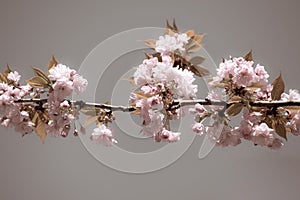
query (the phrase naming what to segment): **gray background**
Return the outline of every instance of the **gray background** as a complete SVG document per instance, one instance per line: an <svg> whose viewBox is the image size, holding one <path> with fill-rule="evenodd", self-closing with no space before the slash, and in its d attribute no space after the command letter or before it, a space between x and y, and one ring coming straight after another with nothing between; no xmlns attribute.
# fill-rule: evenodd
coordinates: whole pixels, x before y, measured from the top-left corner
<svg viewBox="0 0 300 200"><path fill-rule="evenodd" d="M273 80L282 70L287 88L299 88L299 55L300 51L299 4L296 0L282 1L216 1L212 0L202 1L191 0L177 1L65 1L11 1L1 1L0 8L0 65L5 66L7 62L27 78L32 74L28 66L33 65L45 69L51 54L55 53L60 61L72 66L79 66L87 54L100 42L112 35L128 29L146 26L163 27L166 18L171 19L175 17L182 31L190 28L206 33L205 48L216 62L229 55L238 56L252 48L256 61L265 65L269 71ZM22 138L15 131L1 129L0 142L0 199L46 199L155 199L196 199L299 199L300 171L300 138L289 135L289 140L281 151L275 152L260 147L254 148L251 144L245 143L235 148L215 148L211 154L202 161L196 157L202 140L197 138L187 152L174 164L157 172L139 175L128 174L115 171L101 164L88 153L78 138L70 137L66 139L47 138L43 145L36 136L32 135Z"/></svg>

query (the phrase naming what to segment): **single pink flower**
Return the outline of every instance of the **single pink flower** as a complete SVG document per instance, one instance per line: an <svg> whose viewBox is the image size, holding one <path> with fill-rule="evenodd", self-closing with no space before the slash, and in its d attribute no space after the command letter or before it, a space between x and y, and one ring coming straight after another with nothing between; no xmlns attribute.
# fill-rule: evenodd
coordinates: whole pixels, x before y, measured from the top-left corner
<svg viewBox="0 0 300 200"><path fill-rule="evenodd" d="M112 131L104 125L101 125L94 129L94 131L91 136L91 140L95 141L99 144L101 144L105 146L111 146L117 142L113 137Z"/></svg>

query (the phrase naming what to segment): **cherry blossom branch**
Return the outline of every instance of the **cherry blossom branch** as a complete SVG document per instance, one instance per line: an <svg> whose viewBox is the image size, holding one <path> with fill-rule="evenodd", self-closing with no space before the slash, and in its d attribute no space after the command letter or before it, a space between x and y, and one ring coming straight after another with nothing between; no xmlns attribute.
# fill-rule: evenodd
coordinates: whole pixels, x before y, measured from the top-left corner
<svg viewBox="0 0 300 200"><path fill-rule="evenodd" d="M74 105L79 107L79 109L87 107L92 107L97 108L108 109L112 111L132 112L136 110L134 107L130 106L115 105L86 102L80 100L78 101L71 101ZM175 100L173 104L174 104L176 108L182 107L185 106L193 106L196 104L207 105L226 106L228 106L234 103L228 103L224 101L215 100L203 99L195 99L193 100ZM300 106L300 101L256 101L252 102L249 102L250 106L261 107L272 107L277 108L275 107L294 106ZM21 99L14 102L19 103L35 103L39 104L42 103L47 102L47 99Z"/></svg>
<svg viewBox="0 0 300 200"><path fill-rule="evenodd" d="M193 76L203 77L211 73L201 65L205 58L192 55L201 49L202 34L196 34L191 29L181 34L174 22L171 26L168 22L164 35L157 40L148 40L144 43L156 53L152 54L145 53L146 57L129 80L134 86L136 90L130 94L129 105L114 105L68 99L73 93L80 94L86 89L88 82L73 69L58 62L53 55L48 66L48 74L37 68L32 68L35 76L28 80L26 85L20 85L19 81L21 76L15 71L11 71L8 67L0 76L0 125L13 128L24 135L35 131L43 142L46 135L66 137L70 132L72 123L80 113L88 117L79 130L84 133L84 127L95 122L97 126L92 132L90 138L100 144L110 146L118 141L114 140L113 131L109 125L115 118L113 111L121 111L139 115L143 120L141 127L141 133L152 138L158 142L162 141L175 142L179 140L181 133L172 131L168 121L179 119L184 116L183 107L190 106L189 113L194 115L192 130L198 135L206 134L217 146L236 146L243 140L251 141L255 145L265 146L274 149L279 149L283 144L282 138L287 140L287 131L295 135L300 135L300 94L298 90L291 89L285 94L285 86L281 73L271 84L268 79L269 75L261 64L254 65L251 51L242 57L231 57L222 61L217 70L217 76L210 78L209 88L222 90L222 95L227 95L228 99L222 101L223 97L212 89L204 99L195 99L199 87L193 82L197 79ZM230 118L242 113L239 126L235 126L230 123ZM209 116L212 120L208 125L202 123ZM75 124L74 136L78 134Z"/></svg>

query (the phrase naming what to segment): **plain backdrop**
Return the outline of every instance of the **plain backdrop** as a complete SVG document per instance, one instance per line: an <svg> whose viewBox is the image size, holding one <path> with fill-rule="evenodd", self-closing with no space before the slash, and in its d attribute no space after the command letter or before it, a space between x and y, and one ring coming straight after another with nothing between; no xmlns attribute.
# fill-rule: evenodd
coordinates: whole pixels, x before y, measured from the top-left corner
<svg viewBox="0 0 300 200"><path fill-rule="evenodd" d="M0 64L3 68L8 63L27 78L33 73L29 70L31 65L45 69L52 54L55 53L60 61L71 66L80 66L87 54L98 44L110 36L129 29L147 26L163 27L166 19L176 19L181 30L192 29L206 34L204 41L206 49L217 64L223 57L244 55L249 49L253 49L255 61L266 66L272 80L282 71L287 88L299 88L300 22L299 1L295 0L280 1L276 0L208 0L160 1L156 0L122 1L61 0L43 1L26 0L22 1L12 0L7 1L1 0L0 5ZM169 167L152 173L142 174L131 174L119 172L106 167L91 156L81 143L79 138L70 137L66 139L58 138L46 138L45 144L41 143L38 137L33 134L22 138L19 133L1 128L0 141L0 200L18 199L29 200L40 199L47 200L60 199L71 200L82 199L187 199L218 199L227 200L242 199L246 200L261 199L299 199L300 171L300 137L289 135L288 140L281 151L273 151L246 143L234 148L215 148L209 156L202 160L197 157L201 140L197 138L183 156Z"/></svg>

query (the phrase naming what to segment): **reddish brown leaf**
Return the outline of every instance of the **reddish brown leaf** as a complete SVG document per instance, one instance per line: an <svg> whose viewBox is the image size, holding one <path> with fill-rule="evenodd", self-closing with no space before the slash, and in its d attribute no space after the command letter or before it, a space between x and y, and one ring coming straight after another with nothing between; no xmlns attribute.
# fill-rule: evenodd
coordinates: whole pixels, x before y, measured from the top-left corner
<svg viewBox="0 0 300 200"><path fill-rule="evenodd" d="M31 79L26 81L31 87L36 88L46 88L50 87L48 81L45 80L39 76L36 76L32 78Z"/></svg>
<svg viewBox="0 0 300 200"><path fill-rule="evenodd" d="M11 72L12 72L8 64L7 63L6 69L3 74L4 74L5 77L7 77L7 75Z"/></svg>
<svg viewBox="0 0 300 200"><path fill-rule="evenodd" d="M0 73L0 81L4 83L8 83L9 82L7 78L4 74Z"/></svg>
<svg viewBox="0 0 300 200"><path fill-rule="evenodd" d="M194 53L199 51L202 47L202 45L196 41L192 39L190 39L188 43L185 48L186 48L186 52L190 53Z"/></svg>
<svg viewBox="0 0 300 200"><path fill-rule="evenodd" d="M236 104L232 104L226 111L226 112L228 116L234 116L240 113L242 109L244 106L242 103L234 103Z"/></svg>
<svg viewBox="0 0 300 200"><path fill-rule="evenodd" d="M42 70L32 67L32 69L33 69L36 76L40 77L46 82L47 82L48 85L52 84L51 83L50 79L48 77Z"/></svg>
<svg viewBox="0 0 300 200"><path fill-rule="evenodd" d="M236 95L232 97L226 102L229 104L236 103L240 103L242 101L242 97Z"/></svg>
<svg viewBox="0 0 300 200"><path fill-rule="evenodd" d="M273 88L271 94L272 99L275 100L279 100L281 99L281 95L284 91L285 87L284 81L283 81L281 73L280 74L275 80L274 80L272 84Z"/></svg>
<svg viewBox="0 0 300 200"><path fill-rule="evenodd" d="M276 120L275 122L274 120L272 124L273 128L278 135L286 140L287 140L287 135L286 137L287 132L286 131L285 124L280 121L281 120Z"/></svg>
<svg viewBox="0 0 300 200"><path fill-rule="evenodd" d="M200 56L195 56L197 57L193 57L190 61L191 64L196 65L200 64L204 62L205 58Z"/></svg>
<svg viewBox="0 0 300 200"><path fill-rule="evenodd" d="M52 55L51 59L48 65L48 70L49 70L53 67L54 67L60 63L56 60L56 59L54 55Z"/></svg>
<svg viewBox="0 0 300 200"><path fill-rule="evenodd" d="M44 124L45 125L43 121L39 118L37 119L36 128L36 133L40 138L43 144L44 142L44 140L46 136L46 132L45 128Z"/></svg>
<svg viewBox="0 0 300 200"><path fill-rule="evenodd" d="M195 35L194 31L192 30L188 30L187 32L186 30L186 35L191 38L192 37L196 36Z"/></svg>
<svg viewBox="0 0 300 200"><path fill-rule="evenodd" d="M198 34L197 36L196 34L193 38L196 42L201 43L203 39L204 35L202 34Z"/></svg>
<svg viewBox="0 0 300 200"><path fill-rule="evenodd" d="M152 49L155 49L156 45L156 40L152 39L148 40L145 40L144 43L145 45Z"/></svg>
<svg viewBox="0 0 300 200"><path fill-rule="evenodd" d="M243 56L243 58L247 61L253 61L252 52L252 51L251 49L248 53Z"/></svg>
<svg viewBox="0 0 300 200"><path fill-rule="evenodd" d="M209 70L208 70L205 68L201 66L195 65L197 66L192 66L194 65L190 66L189 70L190 68L190 72L191 71L196 75L200 77L206 76L210 74Z"/></svg>

